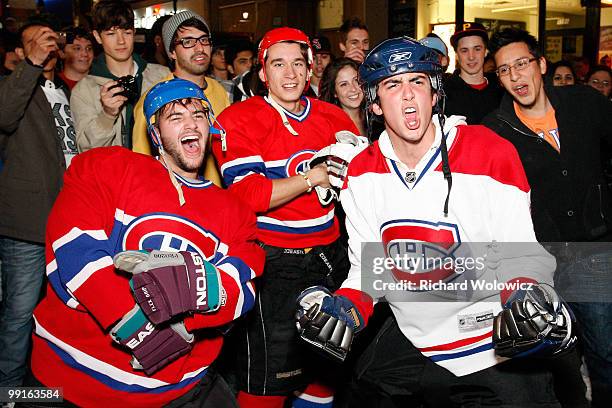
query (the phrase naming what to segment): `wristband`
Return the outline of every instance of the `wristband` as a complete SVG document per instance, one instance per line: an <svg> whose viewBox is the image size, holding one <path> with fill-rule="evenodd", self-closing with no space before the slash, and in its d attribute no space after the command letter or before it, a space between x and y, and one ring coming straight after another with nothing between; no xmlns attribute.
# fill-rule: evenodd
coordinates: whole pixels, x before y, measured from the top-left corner
<svg viewBox="0 0 612 408"><path fill-rule="evenodd" d="M298 174L302 176L307 184L308 186L308 190L305 192L309 193L312 191L313 187L313 185L311 181L307 175L303 172L298 172Z"/></svg>

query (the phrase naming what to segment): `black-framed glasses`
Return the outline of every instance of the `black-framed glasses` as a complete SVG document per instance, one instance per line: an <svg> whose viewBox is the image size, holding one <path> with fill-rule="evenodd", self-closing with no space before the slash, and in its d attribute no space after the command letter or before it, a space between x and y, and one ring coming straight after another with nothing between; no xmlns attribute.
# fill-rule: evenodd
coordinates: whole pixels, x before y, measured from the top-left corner
<svg viewBox="0 0 612 408"><path fill-rule="evenodd" d="M527 68L531 62L532 62L538 59L534 57L531 58L525 57L518 60L513 64L507 65L503 65L497 68L496 72L499 77L510 75L511 69L513 69L517 71L521 71Z"/></svg>
<svg viewBox="0 0 612 408"><path fill-rule="evenodd" d="M180 44L183 48L187 48L186 49L195 47L196 44L199 43L203 46L208 46L212 44L210 37L208 35L204 35L200 37L199 38L187 37L179 39L176 40L175 44Z"/></svg>

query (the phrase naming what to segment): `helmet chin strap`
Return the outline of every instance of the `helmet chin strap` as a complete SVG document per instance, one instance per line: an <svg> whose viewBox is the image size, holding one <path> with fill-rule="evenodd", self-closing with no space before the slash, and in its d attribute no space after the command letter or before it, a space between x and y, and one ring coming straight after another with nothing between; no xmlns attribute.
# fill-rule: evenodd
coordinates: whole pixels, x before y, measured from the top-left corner
<svg viewBox="0 0 612 408"><path fill-rule="evenodd" d="M177 191L180 206L183 206L186 202L182 188L180 184L166 159L166 154L162 144L161 143L161 139L157 129L154 126L151 131L153 132L153 140L157 140L160 142L157 146L159 152L159 156L164 166L167 170L172 184Z"/></svg>
<svg viewBox="0 0 612 408"><path fill-rule="evenodd" d="M445 118L444 114L445 102L445 95L443 90L440 86L437 92L438 95L436 105L441 134L440 151L441 155L443 176L447 182L447 195L445 200L443 212L446 218L448 215L448 211L450 195L452 187L452 176L449 163L447 143L446 142L448 134L445 131ZM439 77L435 79L439 82Z"/></svg>

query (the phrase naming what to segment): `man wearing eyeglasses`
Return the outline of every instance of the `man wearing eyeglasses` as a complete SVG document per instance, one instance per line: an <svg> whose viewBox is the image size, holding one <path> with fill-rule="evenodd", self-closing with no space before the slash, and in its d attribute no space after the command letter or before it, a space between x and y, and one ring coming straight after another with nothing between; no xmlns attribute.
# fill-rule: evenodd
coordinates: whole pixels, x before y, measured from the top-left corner
<svg viewBox="0 0 612 408"><path fill-rule="evenodd" d="M483 124L514 144L522 160L531 188L531 210L536 236L540 242L562 242L562 251L551 248L557 257L559 267L555 279L555 285L573 308L584 335L584 352L591 379L593 394L593 408L610 402L612 386L612 310L609 295L612 284L612 245L594 241L609 241L612 236L610 226L611 205L600 162L600 141L612 141L612 129L609 125L612 108L605 98L590 88L581 86L555 87L544 84L543 76L547 68L536 39L524 30L508 28L492 36L488 46L495 59L499 80L507 92L499 108L484 119Z"/></svg>
<svg viewBox="0 0 612 408"><path fill-rule="evenodd" d="M79 81L72 91L70 105L75 123L77 145L80 152L101 146L117 146L132 147L132 133L134 114L134 106L139 96L168 74L169 70L161 65L148 63L137 54L133 54L134 44L134 14L131 6L122 0L102 0L96 3L92 11L93 25L93 34L96 40L103 48L103 53L94 59L89 75ZM127 79L129 75L129 80L119 83L119 79Z"/></svg>
<svg viewBox="0 0 612 408"><path fill-rule="evenodd" d="M210 102L215 115L219 115L224 109L230 105L227 93L222 85L214 79L204 76L211 62L212 37L209 27L204 18L190 10L186 10L176 14L166 21L162 28L162 37L167 54L170 59L171 74L159 81L179 78L191 81L203 89L206 96ZM133 150L137 152L151 155L153 151L151 143L147 133L146 121L143 111L144 97L143 95L135 106L135 120L133 132ZM204 177L221 187L221 180L212 154L208 154L204 172Z"/></svg>

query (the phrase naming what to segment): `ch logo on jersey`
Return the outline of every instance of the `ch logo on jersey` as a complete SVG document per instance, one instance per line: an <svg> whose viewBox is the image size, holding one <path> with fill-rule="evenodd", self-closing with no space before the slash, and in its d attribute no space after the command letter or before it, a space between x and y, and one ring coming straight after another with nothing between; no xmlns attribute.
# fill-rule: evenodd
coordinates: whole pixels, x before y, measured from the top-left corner
<svg viewBox="0 0 612 408"><path fill-rule="evenodd" d="M316 152L315 150L301 150L292 155L287 161L285 165L285 171L286 177L289 177L297 175L301 172L305 171L305 166L312 158Z"/></svg>
<svg viewBox="0 0 612 408"><path fill-rule="evenodd" d="M127 227L122 240L122 250L153 249L172 252L183 251L195 252L203 258L209 261L215 254L219 246L219 240L215 235L189 220L173 214L156 213L141 216L134 219Z"/></svg>
<svg viewBox="0 0 612 408"><path fill-rule="evenodd" d="M386 222L381 229L382 240L386 256L394 260L395 266L391 272L397 281L404 281L411 282L418 286L424 281L433 283L442 281L447 282L458 276L453 267L454 254L461 242L457 224L443 223L435 223L427 221L409 219L411 220L394 220Z"/></svg>

